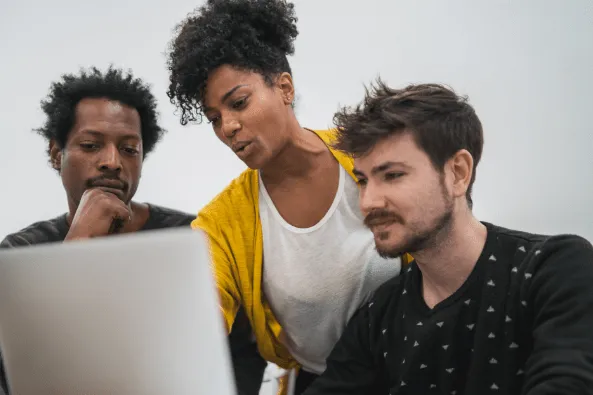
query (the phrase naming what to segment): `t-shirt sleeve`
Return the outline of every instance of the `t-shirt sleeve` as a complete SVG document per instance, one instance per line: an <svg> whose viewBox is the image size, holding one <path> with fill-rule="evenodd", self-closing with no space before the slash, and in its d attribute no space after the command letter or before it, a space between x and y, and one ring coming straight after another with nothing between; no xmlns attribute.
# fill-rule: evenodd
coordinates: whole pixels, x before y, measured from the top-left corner
<svg viewBox="0 0 593 395"><path fill-rule="evenodd" d="M563 236L549 239L534 252L534 258L531 265L526 268L526 280L530 274L532 279L525 281L527 300L532 306L533 316L533 350L526 363L523 395L572 394L591 394L593 387L593 248L589 242L577 236Z"/></svg>
<svg viewBox="0 0 593 395"><path fill-rule="evenodd" d="M341 337L330 354L326 361L326 369L322 375L316 379L310 387L305 391L304 395L330 395L363 395L376 393L376 387L378 383L378 370L373 356L370 330L371 318L368 306L364 305L355 314L349 322Z"/></svg>
<svg viewBox="0 0 593 395"><path fill-rule="evenodd" d="M26 246L31 244L23 237L18 235L18 234L14 234L6 237L0 242L0 248L13 248L21 246Z"/></svg>

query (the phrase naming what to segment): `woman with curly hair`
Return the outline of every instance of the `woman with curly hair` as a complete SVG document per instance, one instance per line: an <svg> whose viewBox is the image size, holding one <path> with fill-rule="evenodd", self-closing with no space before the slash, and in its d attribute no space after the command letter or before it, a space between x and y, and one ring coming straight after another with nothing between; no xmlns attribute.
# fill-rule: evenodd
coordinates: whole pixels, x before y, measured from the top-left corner
<svg viewBox="0 0 593 395"><path fill-rule="evenodd" d="M168 60L170 75L169 98L181 111L181 124L208 119L219 139L234 151L249 168L200 211L192 226L205 232L209 237L214 270L227 329L232 327L239 305L243 306L252 324L260 352L265 359L284 368L301 367L296 382L295 394L302 393L314 378L324 371L326 358L353 314L383 282L399 274L402 259L384 259L375 251L373 235L365 226L358 205L358 192L351 158L331 148L334 132L306 129L299 124L292 107L295 90L287 55L294 53L293 41L298 34L293 4L280 0L209 0L181 23L171 44Z"/></svg>

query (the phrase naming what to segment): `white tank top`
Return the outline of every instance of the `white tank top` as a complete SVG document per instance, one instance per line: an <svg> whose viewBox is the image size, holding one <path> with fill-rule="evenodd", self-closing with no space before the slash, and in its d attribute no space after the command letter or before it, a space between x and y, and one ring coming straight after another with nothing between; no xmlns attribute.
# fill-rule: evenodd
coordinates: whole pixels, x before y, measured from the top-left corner
<svg viewBox="0 0 593 395"><path fill-rule="evenodd" d="M268 302L284 331L282 342L306 371L319 374L325 370L325 361L353 314L377 287L389 279L399 274L401 267L401 259L383 259L376 252L372 233L363 224L363 218L358 205L358 186L340 165L338 190L330 209L317 224L309 228L296 228L285 221L276 209L259 176L259 207L264 241L263 289ZM303 200L302 206L313 203Z"/></svg>

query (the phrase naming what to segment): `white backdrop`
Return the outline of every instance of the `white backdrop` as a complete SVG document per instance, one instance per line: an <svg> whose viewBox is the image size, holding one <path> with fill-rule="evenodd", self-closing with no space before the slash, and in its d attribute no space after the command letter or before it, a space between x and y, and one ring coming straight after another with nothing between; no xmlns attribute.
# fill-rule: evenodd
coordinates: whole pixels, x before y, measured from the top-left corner
<svg viewBox="0 0 593 395"><path fill-rule="evenodd" d="M468 94L484 124L486 143L482 162L478 168L474 197L477 217L505 226L546 233L574 232L593 240L593 131L590 125L593 84L593 2L589 0L506 0L390 1L296 0L300 34L296 42L296 56L291 60L298 91L298 115L304 127L325 128L339 104L354 104L362 99L363 85L379 75L394 87L413 82L438 82L450 84L460 93ZM50 218L67 210L60 180L47 164L44 139L29 131L43 123L38 101L46 94L50 83L65 72L75 72L81 66L105 67L110 63L130 69L152 84L159 100L163 125L170 131L147 161L137 199L196 212L245 167L217 140L208 125L181 127L165 94L167 83L164 52L173 28L201 0L105 0L97 3L74 0L1 0L0 11L0 237L38 220Z"/></svg>
<svg viewBox="0 0 593 395"><path fill-rule="evenodd" d="M486 140L483 160L478 168L475 192L475 211L481 219L510 227L545 233L574 232L593 239L593 158L589 155L593 142L590 120L593 86L593 1L521 0L384 1L296 0L300 34L296 43L297 55L291 59L298 92L298 115L303 125L314 128L326 128L339 104L353 104L362 99L363 85L379 75L395 87L411 82L440 82L452 85L459 93L468 94L484 124ZM43 123L38 101L46 94L51 81L82 66L106 67L109 63L128 68L152 84L160 104L163 125L170 131L147 161L137 199L182 209L195 213L244 168L241 162L217 140L208 125L181 127L165 94L167 81L164 52L174 26L201 0L105 0L97 3L74 0L2 0L0 7L0 125L1 129L0 160L1 177L0 236L66 211L66 204L60 180L48 166L43 139L29 130Z"/></svg>

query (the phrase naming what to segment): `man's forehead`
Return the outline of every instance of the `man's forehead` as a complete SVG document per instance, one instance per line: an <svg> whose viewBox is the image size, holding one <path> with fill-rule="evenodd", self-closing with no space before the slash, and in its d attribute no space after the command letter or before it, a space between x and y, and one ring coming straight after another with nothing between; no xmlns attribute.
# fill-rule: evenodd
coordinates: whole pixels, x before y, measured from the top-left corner
<svg viewBox="0 0 593 395"><path fill-rule="evenodd" d="M79 103L76 109L76 118L73 132L89 133L93 134L119 134L138 137L141 133L140 117L136 109L128 106L117 101L105 99L83 99Z"/></svg>
<svg viewBox="0 0 593 395"><path fill-rule="evenodd" d="M411 134L407 133L398 133L390 136L377 142L372 149L363 155L354 158L355 169L364 172L369 172L375 167L387 162L394 164L402 163L403 164L410 162L418 152L418 148Z"/></svg>
<svg viewBox="0 0 593 395"><path fill-rule="evenodd" d="M136 109L118 101L104 98L84 98L76 105L76 115L80 118L90 118L117 119L126 120L134 122L139 121L139 114Z"/></svg>

